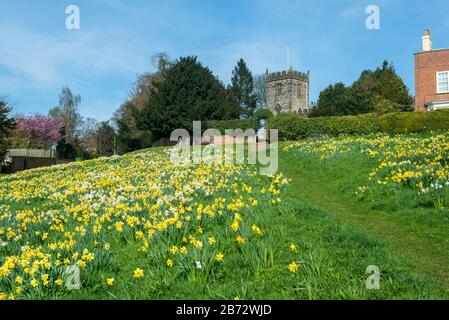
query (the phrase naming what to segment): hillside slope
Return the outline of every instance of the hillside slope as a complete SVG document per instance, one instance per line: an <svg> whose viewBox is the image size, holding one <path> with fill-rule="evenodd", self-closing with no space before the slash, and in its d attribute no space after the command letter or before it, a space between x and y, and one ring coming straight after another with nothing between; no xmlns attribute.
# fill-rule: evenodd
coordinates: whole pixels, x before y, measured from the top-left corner
<svg viewBox="0 0 449 320"><path fill-rule="evenodd" d="M418 271L390 252L383 242L357 228L341 222L332 215L305 202L299 194L297 181L302 178L289 170L293 185L281 174L271 178L259 176L256 167L244 165L223 165L172 163L167 150L162 149L50 168L34 170L0 178L0 298L35 299L318 299L349 299L442 298L446 291L427 275ZM366 267L376 264L384 271L381 290L367 290L366 285ZM80 269L79 284L76 273Z"/></svg>

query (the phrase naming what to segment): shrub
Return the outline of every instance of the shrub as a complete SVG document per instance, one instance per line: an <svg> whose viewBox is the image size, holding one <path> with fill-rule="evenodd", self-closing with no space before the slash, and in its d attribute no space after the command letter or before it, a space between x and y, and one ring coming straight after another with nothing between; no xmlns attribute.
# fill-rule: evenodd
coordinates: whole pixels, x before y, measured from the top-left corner
<svg viewBox="0 0 449 320"><path fill-rule="evenodd" d="M323 133L334 136L344 134L366 134L380 131L376 115L372 114L365 114L363 115L353 116L333 117L323 118L327 132Z"/></svg>
<svg viewBox="0 0 449 320"><path fill-rule="evenodd" d="M273 113L268 109L258 109L254 114L253 118L258 122L262 119L268 120L272 118L273 118Z"/></svg>
<svg viewBox="0 0 449 320"><path fill-rule="evenodd" d="M245 130L250 129L254 129L256 132L258 128L258 123L253 119L247 119L245 120L213 120L207 121L207 123L206 128L203 128L203 130L208 129L215 129L219 130L223 135L227 129L233 129L231 130L240 129Z"/></svg>
<svg viewBox="0 0 449 320"><path fill-rule="evenodd" d="M388 113L383 115L373 114L366 114L351 116L304 118L292 113L284 113L268 119L268 129L279 129L279 138L282 140L295 140L317 136L360 135L380 132L393 134L413 132L415 133L444 130L449 130L449 109L430 112L402 112ZM257 119L247 120L209 121L207 128L214 128L220 130L223 134L226 129L241 129L245 130L251 128L257 130L258 124Z"/></svg>
<svg viewBox="0 0 449 320"><path fill-rule="evenodd" d="M368 114L353 116L330 117L302 118L294 114L282 114L274 118L269 121L269 127L273 129L279 129L279 137L283 140L295 140L302 139L318 135L323 135L336 136L344 134L353 135L375 133L379 132L395 134L400 133L415 133L445 130L449 130L449 109L429 112L401 112L389 113L384 115Z"/></svg>
<svg viewBox="0 0 449 320"><path fill-rule="evenodd" d="M286 113L278 116L269 121L269 129L278 129L280 139L285 140L293 140L302 139L318 135L326 135L335 136L343 134L365 134L379 131L377 116L373 114L369 114L354 116L330 117L304 118L299 117L298 115Z"/></svg>
<svg viewBox="0 0 449 320"><path fill-rule="evenodd" d="M379 122L380 130L385 133L392 133L423 132L445 130L449 130L449 110L441 110L430 112L395 113L391 113L380 116L378 120Z"/></svg>

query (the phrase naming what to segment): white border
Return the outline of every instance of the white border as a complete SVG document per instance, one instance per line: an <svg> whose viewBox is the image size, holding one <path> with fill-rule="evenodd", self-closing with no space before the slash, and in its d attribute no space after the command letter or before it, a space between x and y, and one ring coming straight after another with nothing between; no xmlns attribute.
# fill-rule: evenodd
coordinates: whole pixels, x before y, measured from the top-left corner
<svg viewBox="0 0 449 320"><path fill-rule="evenodd" d="M442 94L449 93L449 71L438 71L436 74L437 90L437 94ZM448 77L448 90L446 91L440 91L439 75L446 73L447 73Z"/></svg>

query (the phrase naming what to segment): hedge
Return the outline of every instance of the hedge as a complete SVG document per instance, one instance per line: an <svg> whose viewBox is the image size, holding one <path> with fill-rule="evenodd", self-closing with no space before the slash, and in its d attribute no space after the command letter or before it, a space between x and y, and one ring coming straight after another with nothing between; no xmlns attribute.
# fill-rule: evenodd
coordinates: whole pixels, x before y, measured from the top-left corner
<svg viewBox="0 0 449 320"><path fill-rule="evenodd" d="M328 117L306 118L302 118L295 114L282 114L269 120L269 129L279 129L279 138L283 140L296 140L316 136L336 136L345 134L350 135L354 135L374 133L397 133L420 132L447 130L449 129L449 110L437 110L439 111L427 112L390 113L380 116L376 114L366 114L354 116Z"/></svg>
<svg viewBox="0 0 449 320"><path fill-rule="evenodd" d="M449 130L449 110L447 109L440 110L429 112L396 113L390 113L379 117L379 124L381 132L390 133L424 132L445 130Z"/></svg>
<svg viewBox="0 0 449 320"><path fill-rule="evenodd" d="M225 130L230 129L234 130L237 129L247 130L248 129L254 129L256 132L258 128L258 124L255 120L251 119L246 119L248 120L211 120L207 122L206 129L215 129L219 130L222 134L225 134Z"/></svg>
<svg viewBox="0 0 449 320"><path fill-rule="evenodd" d="M344 134L366 134L380 131L376 115L369 114L354 116L330 117L302 118L294 114L282 114L269 120L269 129L279 129L279 138L285 140L297 140L319 135L323 135L336 136Z"/></svg>

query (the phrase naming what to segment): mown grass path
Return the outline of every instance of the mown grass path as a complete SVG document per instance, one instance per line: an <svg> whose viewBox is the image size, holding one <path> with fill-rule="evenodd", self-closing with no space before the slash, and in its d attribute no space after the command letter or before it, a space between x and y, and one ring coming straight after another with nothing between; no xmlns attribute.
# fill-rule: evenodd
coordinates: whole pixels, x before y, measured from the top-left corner
<svg viewBox="0 0 449 320"><path fill-rule="evenodd" d="M354 226L367 232L385 243L388 250L392 253L404 258L412 268L429 276L449 291L449 256L445 250L428 239L430 235L424 235L416 232L409 226L402 224L388 216L356 202L349 195L336 192L333 188L329 186L330 176L328 181L314 175L312 170L308 170L298 164L298 159L281 154L279 161L279 169L292 180L290 187L289 197L298 198L326 212L335 216L344 223Z"/></svg>

